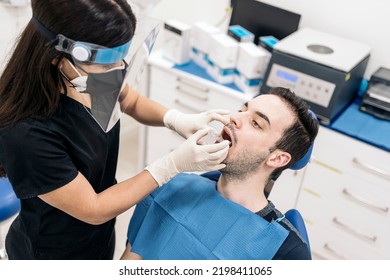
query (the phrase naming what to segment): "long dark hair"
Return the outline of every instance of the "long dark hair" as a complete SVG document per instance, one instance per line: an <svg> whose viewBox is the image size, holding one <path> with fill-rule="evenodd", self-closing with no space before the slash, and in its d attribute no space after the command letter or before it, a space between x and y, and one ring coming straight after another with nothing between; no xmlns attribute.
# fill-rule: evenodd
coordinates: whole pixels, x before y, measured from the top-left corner
<svg viewBox="0 0 390 280"><path fill-rule="evenodd" d="M44 117L53 112L58 105L60 98L59 92L66 89L57 66L64 54L51 47L49 39L41 34L30 21L19 37L15 45L14 50L8 61L4 71L0 78L0 129L10 126L22 120L33 117ZM134 35L136 23L135 16L126 0L32 0L31 3L33 16L54 34L61 34L73 40L87 42L109 47L119 46L129 41ZM0 164L0 177L5 176L5 171Z"/></svg>

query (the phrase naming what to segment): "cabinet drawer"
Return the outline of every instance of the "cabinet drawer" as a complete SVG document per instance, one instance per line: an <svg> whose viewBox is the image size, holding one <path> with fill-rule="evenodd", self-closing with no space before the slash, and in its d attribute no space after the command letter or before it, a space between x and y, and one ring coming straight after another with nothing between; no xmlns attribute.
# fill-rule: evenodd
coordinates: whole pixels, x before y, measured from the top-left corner
<svg viewBox="0 0 390 280"><path fill-rule="evenodd" d="M386 259L386 256L382 255L377 252L373 251L370 247L363 243L358 243L350 242L350 237L343 232L318 226L314 226L306 222L307 229L311 247L313 259L323 259L342 260L346 259L351 260L367 260Z"/></svg>
<svg viewBox="0 0 390 280"><path fill-rule="evenodd" d="M175 108L188 113L195 113L205 111L211 109L224 109L236 111L241 109L242 105L252 97L246 94L241 93L194 76L160 69L155 67L150 69L151 81L149 91L149 97L163 104L169 108Z"/></svg>
<svg viewBox="0 0 390 280"><path fill-rule="evenodd" d="M355 255L353 251L357 248L377 255L389 258L390 246L388 239L390 233L389 224L384 223L376 219L372 219L368 216L364 216L357 212L352 208L347 209L348 205L344 205L344 209L336 206L341 203L336 201L332 204L326 201L314 197L310 194L303 191L298 202L297 207L301 212L304 218L307 228L310 240L316 243L327 244L343 243L343 250L338 250L341 255L345 255L353 259L360 259L365 257ZM319 247L312 245L313 249L317 249Z"/></svg>
<svg viewBox="0 0 390 280"><path fill-rule="evenodd" d="M313 161L307 168L307 171L302 184L302 191L310 192L315 197L323 199L336 206L348 204L348 207L352 207L360 211L364 212L366 216L374 217L378 217L382 220L390 223L390 188L380 186L373 184L369 181L352 176L348 174L340 174L320 165Z"/></svg>
<svg viewBox="0 0 390 280"><path fill-rule="evenodd" d="M383 255L389 255L390 249L390 242L387 240L390 233L390 221L387 207L390 195L381 188L377 188L371 185L368 186L360 180L344 175L337 174L321 166L311 163L306 172L298 202L297 207L301 212L308 224L310 224L315 238L320 239L324 242L329 238L341 238L340 232L346 239L343 241L352 247L357 246L362 246ZM336 236L328 236L321 232L325 229L338 233ZM318 180L319 176L326 179Z"/></svg>
<svg viewBox="0 0 390 280"><path fill-rule="evenodd" d="M171 72L161 70L157 68L153 68L152 73L152 81L150 89L151 98L162 103L171 108L176 108L188 113L195 113L207 110L209 107L209 100L210 88L203 84L197 83L191 79L175 75Z"/></svg>
<svg viewBox="0 0 390 280"><path fill-rule="evenodd" d="M342 174L346 173L356 177L367 180L374 184L385 187L390 188L390 153L351 138L323 127L321 127L317 138L315 142L313 154L316 161L333 170Z"/></svg>

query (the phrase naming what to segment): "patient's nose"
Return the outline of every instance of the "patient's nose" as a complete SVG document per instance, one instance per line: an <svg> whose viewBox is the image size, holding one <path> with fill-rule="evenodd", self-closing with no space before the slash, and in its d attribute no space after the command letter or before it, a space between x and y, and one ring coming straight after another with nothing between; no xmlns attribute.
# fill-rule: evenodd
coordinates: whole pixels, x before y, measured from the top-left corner
<svg viewBox="0 0 390 280"><path fill-rule="evenodd" d="M232 114L231 113L230 120L232 126L233 124L233 126L238 128L239 126L240 128L242 121L241 123L241 119L240 112L236 112Z"/></svg>

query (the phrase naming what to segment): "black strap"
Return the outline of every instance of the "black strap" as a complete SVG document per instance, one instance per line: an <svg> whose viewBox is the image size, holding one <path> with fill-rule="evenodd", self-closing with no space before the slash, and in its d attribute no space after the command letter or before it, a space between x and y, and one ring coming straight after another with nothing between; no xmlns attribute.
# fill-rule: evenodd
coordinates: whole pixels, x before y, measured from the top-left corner
<svg viewBox="0 0 390 280"><path fill-rule="evenodd" d="M42 35L51 40L55 40L57 38L57 34L54 33L41 23L37 18L33 16L31 20L32 23L35 27Z"/></svg>

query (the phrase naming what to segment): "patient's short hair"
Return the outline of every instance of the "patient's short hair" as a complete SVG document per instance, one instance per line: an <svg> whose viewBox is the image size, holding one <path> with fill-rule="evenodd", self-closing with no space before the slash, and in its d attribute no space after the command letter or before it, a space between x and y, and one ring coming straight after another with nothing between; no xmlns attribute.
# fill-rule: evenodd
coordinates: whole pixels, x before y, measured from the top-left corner
<svg viewBox="0 0 390 280"><path fill-rule="evenodd" d="M288 152L291 156L290 162L286 165L277 169L271 174L270 179L275 179L280 175L282 171L288 168L302 158L303 158L309 149L318 133L319 125L318 120L312 115L306 102L289 89L281 87L277 87L270 90L267 94L272 94L278 96L285 102L295 115L295 120L292 125L285 130L283 135L271 149L271 151L278 149Z"/></svg>

